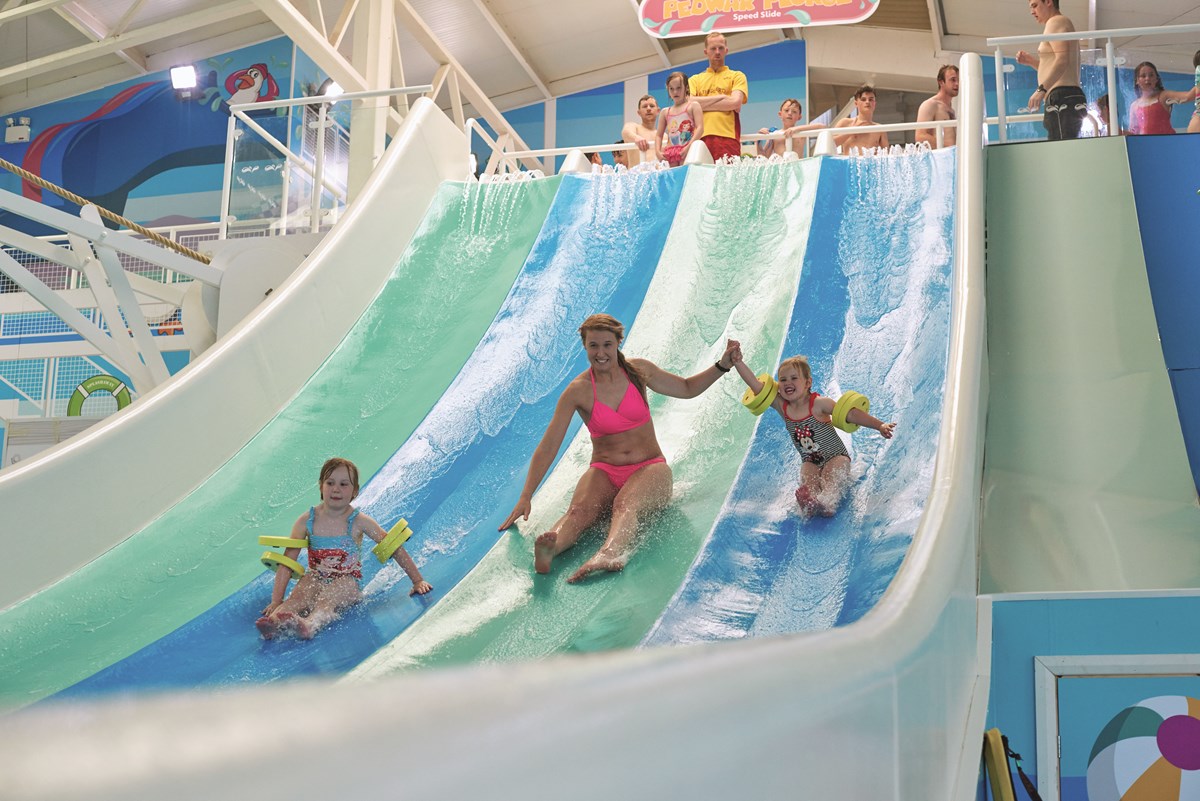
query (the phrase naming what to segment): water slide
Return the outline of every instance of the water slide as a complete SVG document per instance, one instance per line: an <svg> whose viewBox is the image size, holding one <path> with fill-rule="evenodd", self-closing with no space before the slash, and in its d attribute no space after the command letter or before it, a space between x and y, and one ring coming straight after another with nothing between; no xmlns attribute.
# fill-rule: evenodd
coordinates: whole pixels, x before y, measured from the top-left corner
<svg viewBox="0 0 1200 801"><path fill-rule="evenodd" d="M356 505L388 527L404 516L419 531L407 546L435 592L409 600L407 579L397 567L364 575L367 599L310 644L282 638L265 644L250 625L270 596L272 576L262 575L175 631L59 694L64 699L115 691L226 685L316 674L339 676L391 639L457 583L498 538L498 511L515 505L524 481L524 470L567 382L585 367L574 322L601 308L631 320L636 313L676 212L683 171L637 175L630 178L573 176L491 187L462 184L444 185L444 210L437 201L428 218L449 219L451 226L424 226L401 265L428 246L440 264L420 259L432 282L421 287L401 268L377 301L379 314L368 312L348 337L362 346L338 349L283 416L316 420L335 402L349 373L373 378L374 390L402 394L414 379L392 374L364 355L372 350L393 360L397 350L420 346L407 327L427 328L426 336L438 335L435 328L397 303L402 294L429 308L425 315L477 314L457 296L438 296L471 283L499 257L529 254L498 312L486 311L492 323L445 393L410 433L391 440L402 445L365 484ZM446 259L451 248L468 242L478 211L490 221L475 246ZM242 527L236 554L253 563L258 552L252 530ZM311 482L287 510L292 514L313 500ZM288 464L300 464L309 445L298 437ZM323 410L315 415L295 406L310 395ZM498 204L494 196L525 196L522 205ZM281 444L272 437L269 452L251 455L266 460ZM365 432L351 430L341 453ZM541 229L534 242L518 232ZM307 460L313 471L321 460L308 453Z"/></svg>
<svg viewBox="0 0 1200 801"><path fill-rule="evenodd" d="M852 623L872 608L888 587L910 545L929 493L941 419L948 339L954 169L953 150L927 156L878 160L827 160L823 165L816 217L783 354L809 354L815 389L835 399L851 388L869 394L874 415L897 423L897 437L889 442L864 428L852 438L853 484L840 515L804 521L791 512L799 460L776 413L768 412L759 426L723 508L687 578L645 641L657 645L819 630Z"/></svg>
<svg viewBox="0 0 1200 801"><path fill-rule="evenodd" d="M641 794L769 797L798 787L828 797L925 797L973 779L978 750L963 747L974 683L974 523L981 416L981 199L963 188L980 186L978 142L965 135L957 188L958 234L944 399L931 487L904 562L880 602L853 626L796 636L620 652L457 671L411 673L402 679L324 688L297 699L295 686L273 685L255 691L253 707L299 704L323 725L281 727L279 714L237 714L249 706L241 693L91 705L87 722L66 737L77 757L70 772L50 771L50 754L33 746L77 707L52 706L0 721L0 738L20 769L12 783L20 797L66 797L85 788L92 798L206 795L235 786L240 793L292 791L305 795L384 792L398 781L412 794L560 796L564 778L578 796L609 797L637 774ZM754 363L772 363L783 347L805 243L789 237L809 225L811 203L789 204L803 213L789 219L749 201L760 237L782 227L783 255L748 250L754 243L719 234L731 230L722 214L679 214L663 254L632 325L628 347L682 373L706 365L726 333L742 338ZM676 472L677 502L647 537L643 573L601 578L572 597L561 583L563 567L536 592L517 592L518 604L549 609L541 593L569 603L569 616L599 623L569 631L538 653L635 643L678 587L691 558L657 558L655 551L696 549L711 528L752 436L753 421L739 408L732 378L693 402L655 401L656 425ZM451 595L497 586L488 580L529 559L526 537L558 513L584 456L577 438L535 499L535 520L486 556ZM261 744L285 736L290 748L321 747L336 754L339 771L263 771ZM405 639L445 640L440 631L477 632L475 622L456 628L449 596L383 652L406 659ZM686 198L693 183L785 174L802 191L812 191L812 162L777 170L689 170ZM685 271L688 249L719 245L744 263L740 271L720 262ZM965 131L979 130L978 60L964 70ZM473 652L483 661L503 660L522 636L517 625ZM151 752L145 761L113 758L147 746L136 728L171 740L173 756ZM664 575L659 597L639 594L636 608L616 597L615 586L650 583ZM330 726L347 735L339 746L330 743ZM135 718L150 727L124 726Z"/></svg>
<svg viewBox="0 0 1200 801"><path fill-rule="evenodd" d="M5 580L0 629L0 695L5 705L29 703L72 684L165 636L259 576L257 534L287 531L312 492L321 454L345 453L370 476L394 453L458 374L502 302L535 239L558 180L501 187L483 197L480 188L442 182L460 176L464 138L431 102L415 109L346 223L333 232L262 309L180 374L122 412L31 462L0 473L0 501L7 523L0 537L11 562L24 566ZM24 498L49 495L69 491L70 503L24 503Z"/></svg>

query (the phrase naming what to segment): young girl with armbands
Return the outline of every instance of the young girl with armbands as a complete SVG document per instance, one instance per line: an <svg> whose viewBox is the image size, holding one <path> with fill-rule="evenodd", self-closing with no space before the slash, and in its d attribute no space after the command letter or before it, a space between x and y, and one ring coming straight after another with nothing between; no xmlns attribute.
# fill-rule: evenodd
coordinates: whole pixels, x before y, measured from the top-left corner
<svg viewBox="0 0 1200 801"><path fill-rule="evenodd" d="M739 349L734 355L733 362L739 374L749 388L742 401L753 414L760 415L769 407L775 409L783 418L792 442L802 457L801 482L796 492L796 499L804 515L832 516L836 511L850 482L850 457L834 427L850 432L863 425L876 430L886 439L891 439L895 424L882 422L868 413L868 399L856 392L845 392L837 402L812 391L811 371L805 356L793 356L780 363L777 382L767 374L756 376L744 362Z"/></svg>
<svg viewBox="0 0 1200 801"><path fill-rule="evenodd" d="M432 590L402 545L413 532L402 518L388 533L375 520L353 508L351 503L359 492L358 470L350 460L335 457L326 461L320 470L318 486L321 503L296 519L290 537L259 537L260 544L284 548L283 553L268 551L261 557L265 565L276 569L271 600L255 624L264 638L270 639L280 634L293 634L307 640L334 620L341 611L361 600L362 561L361 550L364 536L378 543L372 551L382 564L393 557L413 583L411 594L425 594ZM302 548L308 548L308 570L295 561ZM295 574L299 579L290 595L284 600L289 582Z"/></svg>

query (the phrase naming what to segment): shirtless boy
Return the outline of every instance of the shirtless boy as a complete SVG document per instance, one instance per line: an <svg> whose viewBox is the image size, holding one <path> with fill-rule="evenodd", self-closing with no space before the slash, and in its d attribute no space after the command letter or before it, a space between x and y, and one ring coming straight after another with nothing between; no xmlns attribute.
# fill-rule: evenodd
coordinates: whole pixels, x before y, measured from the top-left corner
<svg viewBox="0 0 1200 801"><path fill-rule="evenodd" d="M854 92L855 103L858 113L856 117L843 119L836 124L834 128L854 128L876 126L873 117L876 105L876 97L873 87L865 85ZM835 143L843 154L848 154L855 148L864 151L870 148L885 148L889 146L887 134L883 132L868 132L834 135Z"/></svg>
<svg viewBox="0 0 1200 801"><path fill-rule="evenodd" d="M938 92L924 102L918 107L917 122L929 121L950 120L957 119L951 102L959 93L959 69L952 65L943 65L937 75ZM920 143L924 142L932 148L937 148L937 131L933 128L916 130L916 141ZM956 144L956 129L951 127L942 128L942 141L945 148Z"/></svg>
<svg viewBox="0 0 1200 801"><path fill-rule="evenodd" d="M1028 104L1028 108L1034 112L1045 104L1043 123L1049 140L1075 139L1079 137L1083 121L1087 113L1087 99L1079 85L1080 67L1079 43L1075 41L1040 42L1036 56L1022 50L1017 53L1017 62L1036 69L1039 83ZM1044 26L1044 34L1061 34L1075 31L1072 22L1060 12L1058 0L1027 0L1031 15Z"/></svg>

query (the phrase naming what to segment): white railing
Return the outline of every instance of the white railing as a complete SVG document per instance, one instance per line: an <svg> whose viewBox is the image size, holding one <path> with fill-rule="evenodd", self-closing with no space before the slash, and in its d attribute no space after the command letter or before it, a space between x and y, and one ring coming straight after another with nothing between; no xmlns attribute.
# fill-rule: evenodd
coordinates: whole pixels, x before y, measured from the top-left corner
<svg viewBox="0 0 1200 801"><path fill-rule="evenodd" d="M330 96L323 95L272 101L232 105L227 134L225 164L220 213L220 239L226 239L229 223L235 221L230 214L236 140L240 135L237 126L239 122L254 132L283 157L288 165L298 168L312 179L312 188L309 205L310 229L314 233L319 230L322 190L329 191L334 198L344 204L346 200L345 187L331 182L326 174L324 159L326 130L329 124L328 109L331 104L398 95L424 94L432 91L434 87L430 84L348 93ZM248 110L303 107L317 105L316 140L313 165L271 134L247 114ZM286 191L282 200L282 215L288 216Z"/></svg>
<svg viewBox="0 0 1200 801"><path fill-rule="evenodd" d="M1003 60L1003 49L1008 46L1034 44L1043 42L1096 40L1101 38L1105 43L1105 53L1104 62L1110 97L1108 107L1108 135L1114 135L1119 131L1117 99L1115 95L1117 84L1116 70L1117 62L1114 39L1145 36L1158 36L1174 34L1200 34L1200 24L1183 25L1116 29L1021 36L993 37L986 40L987 46L995 48L995 73L999 136L1001 142L1007 141L1007 122L1004 81L1005 67Z"/></svg>

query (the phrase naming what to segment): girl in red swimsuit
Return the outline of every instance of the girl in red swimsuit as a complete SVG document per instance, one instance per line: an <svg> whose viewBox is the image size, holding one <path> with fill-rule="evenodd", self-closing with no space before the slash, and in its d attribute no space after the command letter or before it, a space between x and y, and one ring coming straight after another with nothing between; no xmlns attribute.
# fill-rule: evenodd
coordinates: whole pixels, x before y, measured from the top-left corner
<svg viewBox="0 0 1200 801"><path fill-rule="evenodd" d="M731 339L717 363L688 378L677 376L644 359L626 360L619 347L625 333L622 324L607 314L593 314L578 329L591 367L571 381L560 397L553 416L531 460L525 486L518 502L499 530L509 528L519 517L528 521L532 495L551 466L561 446L573 414L578 413L592 434L592 463L577 484L568 512L535 541L535 571L548 574L553 558L574 545L583 531L608 511L612 514L607 537L600 549L567 580L573 583L596 571L617 571L623 569L641 520L669 504L672 491L672 475L657 441L646 398L646 389L677 398L696 398L732 368L732 354L740 345Z"/></svg>
<svg viewBox="0 0 1200 801"><path fill-rule="evenodd" d="M1168 104L1178 104L1192 101L1196 95L1195 87L1188 92L1165 90L1156 66L1150 62L1143 62L1135 69L1135 86L1138 96L1130 106L1130 131L1134 134L1174 134L1175 130L1171 122L1171 111Z"/></svg>

